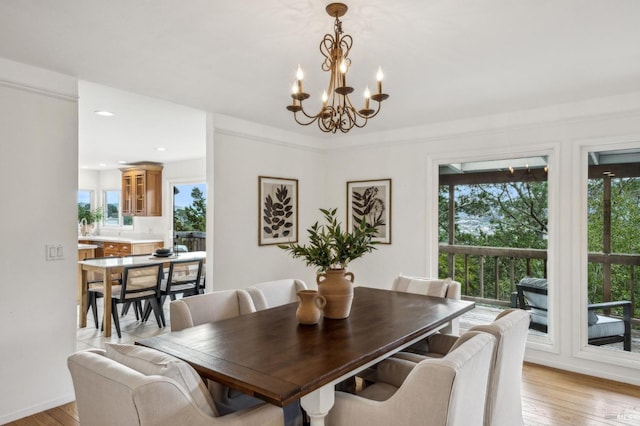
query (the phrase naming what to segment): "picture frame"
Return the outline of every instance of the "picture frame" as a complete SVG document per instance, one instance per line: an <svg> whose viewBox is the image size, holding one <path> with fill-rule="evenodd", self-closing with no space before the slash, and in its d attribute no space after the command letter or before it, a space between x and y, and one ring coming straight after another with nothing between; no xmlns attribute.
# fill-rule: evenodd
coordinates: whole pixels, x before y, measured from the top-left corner
<svg viewBox="0 0 640 426"><path fill-rule="evenodd" d="M293 243L298 242L298 179L259 176L258 242L259 246Z"/></svg>
<svg viewBox="0 0 640 426"><path fill-rule="evenodd" d="M347 181L347 230L352 231L355 224L359 223L364 216L368 224L377 228L377 233L372 240L382 244L391 244L392 218L392 180L389 178L372 180L352 181Z"/></svg>

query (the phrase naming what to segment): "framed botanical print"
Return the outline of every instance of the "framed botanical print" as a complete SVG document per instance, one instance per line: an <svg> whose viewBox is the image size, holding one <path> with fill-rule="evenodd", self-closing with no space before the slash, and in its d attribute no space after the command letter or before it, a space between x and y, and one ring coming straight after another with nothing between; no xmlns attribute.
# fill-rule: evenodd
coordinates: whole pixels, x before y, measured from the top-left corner
<svg viewBox="0 0 640 426"><path fill-rule="evenodd" d="M356 224L360 223L364 219L367 224L375 228L377 232L373 240L383 244L391 244L391 209L392 205L391 192L391 179L378 179L380 180L352 181L347 182L347 228L350 232Z"/></svg>
<svg viewBox="0 0 640 426"><path fill-rule="evenodd" d="M281 244L298 241L298 180L282 178L259 176L259 218L258 241L260 246L266 245Z"/></svg>

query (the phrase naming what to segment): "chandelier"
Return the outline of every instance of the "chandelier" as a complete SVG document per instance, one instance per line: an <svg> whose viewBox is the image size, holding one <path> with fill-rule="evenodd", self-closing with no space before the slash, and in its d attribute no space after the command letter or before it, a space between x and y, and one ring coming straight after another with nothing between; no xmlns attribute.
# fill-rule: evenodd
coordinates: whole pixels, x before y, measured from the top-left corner
<svg viewBox="0 0 640 426"><path fill-rule="evenodd" d="M364 108L357 110L353 105L349 96L355 90L346 83L346 75L352 62L348 57L353 41L351 36L343 33L340 18L347 12L348 8L344 3L331 3L326 8L327 13L335 18L334 29L334 35L326 34L320 44L320 51L325 58L321 66L322 70L330 73L328 89L323 92L322 99L322 106L319 112L315 114L310 114L303 108L303 101L309 98L310 94L303 92L303 79L304 75L299 65L297 70L296 79L292 87L292 104L287 106L287 110L294 112L294 118L297 123L305 126L317 122L319 128L324 132L335 133L339 130L345 134L354 127L363 128L367 123L368 119L376 116L380 110L381 102L390 96L382 92L382 85L383 73L379 67L377 74L377 93L371 95L368 86L364 93ZM377 102L376 109L370 108L370 100Z"/></svg>

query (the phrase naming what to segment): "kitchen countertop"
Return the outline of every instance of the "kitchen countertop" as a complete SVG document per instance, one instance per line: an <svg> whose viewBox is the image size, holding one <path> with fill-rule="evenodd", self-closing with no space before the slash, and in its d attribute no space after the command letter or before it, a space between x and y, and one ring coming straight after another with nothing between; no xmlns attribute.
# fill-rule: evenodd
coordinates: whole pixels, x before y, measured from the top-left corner
<svg viewBox="0 0 640 426"><path fill-rule="evenodd" d="M78 250L89 249L95 249L99 247L97 245L89 244L85 244L79 243L78 246Z"/></svg>
<svg viewBox="0 0 640 426"><path fill-rule="evenodd" d="M138 238L110 236L78 236L79 240L87 241L108 242L135 244L151 243L164 242L164 240L160 238Z"/></svg>

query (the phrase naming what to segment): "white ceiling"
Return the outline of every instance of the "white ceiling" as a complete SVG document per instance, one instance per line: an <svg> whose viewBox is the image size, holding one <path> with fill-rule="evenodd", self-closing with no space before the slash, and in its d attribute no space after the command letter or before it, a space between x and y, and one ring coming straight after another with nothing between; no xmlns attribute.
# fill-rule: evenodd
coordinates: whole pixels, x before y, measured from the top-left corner
<svg viewBox="0 0 640 426"><path fill-rule="evenodd" d="M373 132L434 122L536 107L640 90L640 0L393 0L351 0L348 13L342 18L344 31L354 37L349 81L360 94L366 85L374 88L378 64L385 70L385 92L390 94L380 115L357 133ZM0 56L78 77L84 80L206 111L220 113L318 137L346 137L350 135L322 135L316 127L299 127L285 108L298 63L305 69L305 87L317 101L328 79L320 69L321 57L318 46L323 35L334 28L324 10L327 0L243 0L238 1L176 0L0 0ZM161 126L172 117L164 104L167 116L147 117L149 122L132 115L123 121L145 124L134 138L124 137L115 119L110 126L81 128L81 145L108 142L112 151L129 152L134 144L148 140L147 152L161 142L169 149L168 159L175 159L180 146L184 156L190 145ZM91 99L91 92L81 91L81 96ZM81 109L95 104L81 101ZM137 161L150 158L126 158L122 160ZM81 153L92 151L81 146Z"/></svg>

